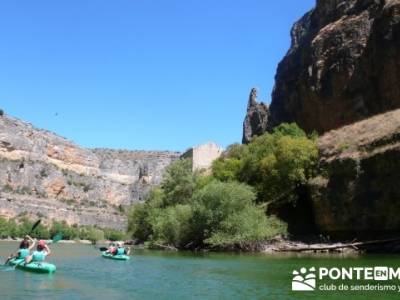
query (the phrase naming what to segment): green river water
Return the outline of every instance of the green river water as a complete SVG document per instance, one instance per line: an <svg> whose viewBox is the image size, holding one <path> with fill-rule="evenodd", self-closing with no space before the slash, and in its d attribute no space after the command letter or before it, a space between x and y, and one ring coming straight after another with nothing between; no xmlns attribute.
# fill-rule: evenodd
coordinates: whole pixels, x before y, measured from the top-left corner
<svg viewBox="0 0 400 300"><path fill-rule="evenodd" d="M102 258L99 251L90 245L68 244L57 244L52 247L53 255L47 260L57 265L57 272L53 274L34 274L4 266L0 267L0 299L49 299L77 300L88 299L216 299L340 299L400 299L400 292L396 291L321 291L321 285L326 284L326 288L333 283L338 287L339 282L327 281L317 281L316 291L298 292L291 291L292 271L307 267L373 267L377 266L400 267L400 256L381 256L367 255L363 256L301 255L231 254L210 253L204 254L162 252L138 250L133 253L130 261L115 261ZM0 242L0 254L2 263L8 254L16 249L17 243ZM376 281L340 281L340 283L352 284L381 283ZM380 284L400 285L400 279Z"/></svg>

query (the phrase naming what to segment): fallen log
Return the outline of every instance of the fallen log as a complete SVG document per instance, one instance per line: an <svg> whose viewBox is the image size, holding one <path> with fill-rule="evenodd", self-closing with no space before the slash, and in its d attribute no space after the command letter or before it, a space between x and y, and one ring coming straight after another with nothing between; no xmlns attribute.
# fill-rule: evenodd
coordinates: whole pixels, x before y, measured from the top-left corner
<svg viewBox="0 0 400 300"><path fill-rule="evenodd" d="M155 243L154 245L161 248L170 250L174 251L178 251L178 249L176 247L168 245L164 245Z"/></svg>
<svg viewBox="0 0 400 300"><path fill-rule="evenodd" d="M352 248L356 250L359 250L359 248L364 246L371 245L382 244L396 242L400 242L400 238L392 238L394 239L376 240L361 242L353 242L345 244L339 244L323 246L318 246L296 247L281 247L273 249L274 251L281 252L296 252L311 251L315 251L336 250L346 248Z"/></svg>

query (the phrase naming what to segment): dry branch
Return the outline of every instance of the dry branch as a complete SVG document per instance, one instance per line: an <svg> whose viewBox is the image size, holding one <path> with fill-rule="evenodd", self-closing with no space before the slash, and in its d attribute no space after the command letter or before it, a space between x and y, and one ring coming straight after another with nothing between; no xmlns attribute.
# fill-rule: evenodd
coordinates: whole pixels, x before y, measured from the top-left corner
<svg viewBox="0 0 400 300"><path fill-rule="evenodd" d="M382 244L394 242L400 242L400 238L392 238L394 239L376 240L361 242L355 242L344 244L339 244L324 246L311 246L303 247L305 246L299 247L283 247L275 248L274 251L283 252L293 252L314 251L335 250L339 249L348 248L352 248L359 251L359 247L370 245Z"/></svg>

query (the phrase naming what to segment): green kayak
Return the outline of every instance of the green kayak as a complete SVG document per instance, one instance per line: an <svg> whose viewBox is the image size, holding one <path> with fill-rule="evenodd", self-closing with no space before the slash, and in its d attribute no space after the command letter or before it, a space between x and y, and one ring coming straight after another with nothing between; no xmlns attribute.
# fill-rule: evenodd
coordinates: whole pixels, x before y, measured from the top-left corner
<svg viewBox="0 0 400 300"><path fill-rule="evenodd" d="M103 252L102 253L102 257L110 259L119 260L128 260L131 258L127 255L114 255L105 251Z"/></svg>
<svg viewBox="0 0 400 300"><path fill-rule="evenodd" d="M52 273L56 271L56 266L53 264L45 262L32 262L28 264L24 264L24 259L13 259L9 261L9 265L14 265L19 269L26 271L38 273Z"/></svg>
<svg viewBox="0 0 400 300"><path fill-rule="evenodd" d="M18 264L23 263L24 259L22 258L13 258L9 260L7 264L10 265L14 266Z"/></svg>

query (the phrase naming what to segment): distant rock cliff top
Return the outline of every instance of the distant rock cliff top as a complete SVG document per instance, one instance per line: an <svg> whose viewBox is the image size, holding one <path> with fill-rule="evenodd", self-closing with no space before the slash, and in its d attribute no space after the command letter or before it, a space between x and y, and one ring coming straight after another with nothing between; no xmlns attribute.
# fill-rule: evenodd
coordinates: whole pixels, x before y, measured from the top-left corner
<svg viewBox="0 0 400 300"><path fill-rule="evenodd" d="M268 120L268 128L274 127L283 122L295 122L308 132L315 130L321 133L400 107L400 0L318 0L315 8L303 16L293 27L291 32L292 44L287 54L278 66ZM250 118L250 123L257 123Z"/></svg>
<svg viewBox="0 0 400 300"><path fill-rule="evenodd" d="M153 186L160 183L164 169L173 161L179 158L180 153L164 151L133 151L102 149L85 149L51 132L36 128L30 124L8 116L0 116L0 215L11 217L28 214L45 215L50 219L65 220L70 224L91 225L122 229L126 220L121 214L121 209L137 201L142 200L147 191Z"/></svg>

